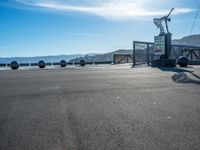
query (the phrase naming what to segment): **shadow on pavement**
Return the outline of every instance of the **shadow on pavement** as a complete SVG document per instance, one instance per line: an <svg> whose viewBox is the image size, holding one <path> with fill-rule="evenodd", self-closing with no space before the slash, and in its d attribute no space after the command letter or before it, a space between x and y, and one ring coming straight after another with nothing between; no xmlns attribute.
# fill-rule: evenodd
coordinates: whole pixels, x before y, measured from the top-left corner
<svg viewBox="0 0 200 150"><path fill-rule="evenodd" d="M198 76L198 75L193 72L195 71L190 71L185 69L179 68L162 67L161 67L159 69L163 71L166 71L175 72L175 73L171 78L174 82L179 83L192 83L200 85L200 76ZM195 79L191 79L186 73L187 73L191 74L194 78L195 76Z"/></svg>

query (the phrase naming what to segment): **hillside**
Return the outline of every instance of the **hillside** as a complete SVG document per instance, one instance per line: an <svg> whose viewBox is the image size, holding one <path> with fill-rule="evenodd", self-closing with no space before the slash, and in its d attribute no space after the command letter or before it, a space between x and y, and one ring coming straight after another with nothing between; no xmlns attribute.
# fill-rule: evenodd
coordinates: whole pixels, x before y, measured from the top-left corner
<svg viewBox="0 0 200 150"><path fill-rule="evenodd" d="M70 62L78 62L82 59L86 60L84 61L93 62L101 62L108 61L112 61L113 57L113 54L117 53L115 54L117 54L121 53L119 54L132 54L132 50L125 50L119 49L121 50L118 50L111 52L103 54L100 54L92 56L85 55L84 57L80 57L75 59L70 60Z"/></svg>
<svg viewBox="0 0 200 150"><path fill-rule="evenodd" d="M196 35L193 35L184 37L180 39L176 39L171 42L174 44L187 45L200 46L200 34Z"/></svg>

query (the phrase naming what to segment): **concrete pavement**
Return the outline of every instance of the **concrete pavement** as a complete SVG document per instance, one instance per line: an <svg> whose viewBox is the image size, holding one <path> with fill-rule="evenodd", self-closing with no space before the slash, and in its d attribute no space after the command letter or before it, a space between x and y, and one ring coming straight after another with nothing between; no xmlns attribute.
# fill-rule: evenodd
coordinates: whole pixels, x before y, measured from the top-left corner
<svg viewBox="0 0 200 150"><path fill-rule="evenodd" d="M186 69L178 68L173 69L167 68L162 69L146 67L131 68L128 66L118 66L84 67L43 69L15 70L0 70L0 150L7 150L90 150L174 150L198 150L200 146L200 66L191 67Z"/></svg>

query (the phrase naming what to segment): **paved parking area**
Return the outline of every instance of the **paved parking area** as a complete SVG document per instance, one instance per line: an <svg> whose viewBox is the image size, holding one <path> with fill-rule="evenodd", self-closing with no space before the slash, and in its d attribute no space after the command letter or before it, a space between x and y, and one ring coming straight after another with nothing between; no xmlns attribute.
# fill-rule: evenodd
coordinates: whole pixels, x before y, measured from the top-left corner
<svg viewBox="0 0 200 150"><path fill-rule="evenodd" d="M133 68L122 66L79 67L46 69L4 70L0 71L0 150L46 150L50 149L55 150L138 150L197 150L200 148L200 66L192 66L188 68L176 68L172 69L168 68L161 68L139 67Z"/></svg>

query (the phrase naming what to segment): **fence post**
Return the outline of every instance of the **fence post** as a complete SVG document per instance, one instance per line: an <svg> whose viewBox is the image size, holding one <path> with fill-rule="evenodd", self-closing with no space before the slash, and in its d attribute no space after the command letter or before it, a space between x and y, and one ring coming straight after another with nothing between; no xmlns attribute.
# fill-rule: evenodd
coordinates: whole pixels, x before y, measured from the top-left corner
<svg viewBox="0 0 200 150"><path fill-rule="evenodd" d="M135 67L135 62L136 64L135 59L135 42L133 40L133 63L132 67Z"/></svg>

